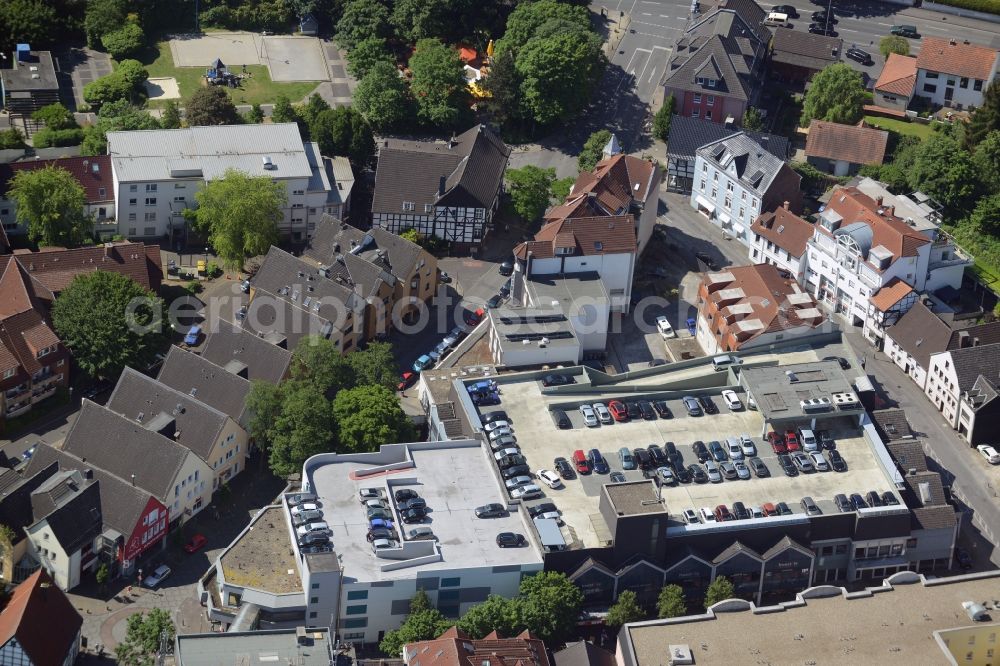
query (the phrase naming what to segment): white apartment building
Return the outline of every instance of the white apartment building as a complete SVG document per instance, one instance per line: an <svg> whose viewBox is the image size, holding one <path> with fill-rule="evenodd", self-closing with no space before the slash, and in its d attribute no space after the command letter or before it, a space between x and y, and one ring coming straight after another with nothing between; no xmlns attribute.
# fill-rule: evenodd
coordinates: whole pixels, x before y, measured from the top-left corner
<svg viewBox="0 0 1000 666"><path fill-rule="evenodd" d="M762 213L754 222L751 229L749 256L754 263L769 264L787 272L800 284L804 282L807 255L806 248L814 230L813 225L790 211L784 204L773 211Z"/></svg>
<svg viewBox="0 0 1000 666"><path fill-rule="evenodd" d="M939 228L937 215L928 213L925 207L909 197L893 196L878 182L863 178L858 185L835 190L824 210L819 214L813 235L808 244L806 284L819 301L855 325L865 325L865 336L873 342L884 333L882 317L877 318L869 305L873 296L895 278L918 291L932 291L947 286L957 288L961 285L962 273L970 261Z"/></svg>
<svg viewBox="0 0 1000 666"><path fill-rule="evenodd" d="M773 210L787 202L792 213L800 211L802 198L800 187L801 177L782 160L769 152L744 132L739 133L704 145L696 152L695 173L690 202L692 207L748 247L753 239L749 228L761 213Z"/></svg>
<svg viewBox="0 0 1000 666"><path fill-rule="evenodd" d="M996 75L1000 61L997 51L991 48L953 38L949 39L925 36L921 41L921 48L916 60L917 72L915 95L929 99L932 105L959 108L982 105L985 92Z"/></svg>
<svg viewBox="0 0 1000 666"><path fill-rule="evenodd" d="M185 241L187 228L184 211L196 207L195 193L208 181L221 178L230 168L254 176L266 176L285 184L287 198L279 231L297 241L311 236L316 223L324 213L340 217L346 213L354 178L345 157L321 157L317 143L303 142L296 123L275 124L195 127L180 129L109 132L107 138L113 176L118 233L129 238L169 238L172 243Z"/></svg>

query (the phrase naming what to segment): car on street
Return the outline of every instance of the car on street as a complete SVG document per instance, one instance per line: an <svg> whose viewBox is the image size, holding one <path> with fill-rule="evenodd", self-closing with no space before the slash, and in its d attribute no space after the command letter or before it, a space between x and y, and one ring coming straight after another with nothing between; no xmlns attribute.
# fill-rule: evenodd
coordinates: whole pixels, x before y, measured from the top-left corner
<svg viewBox="0 0 1000 666"><path fill-rule="evenodd" d="M251 283L249 279L246 279L241 282L240 288L242 293L249 293L251 287Z"/></svg>
<svg viewBox="0 0 1000 666"><path fill-rule="evenodd" d="M595 411L589 404L579 405L579 410L583 417L584 423L587 427L598 427L600 423Z"/></svg>
<svg viewBox="0 0 1000 666"><path fill-rule="evenodd" d="M568 429L572 427L571 422L564 410L558 409L552 409L550 413L554 424L558 429Z"/></svg>
<svg viewBox="0 0 1000 666"><path fill-rule="evenodd" d="M797 468L789 454L778 454L778 462L786 476L793 477L798 474Z"/></svg>
<svg viewBox="0 0 1000 666"><path fill-rule="evenodd" d="M183 547L185 551L190 554L196 552L205 546L207 542L207 538L203 535L197 532Z"/></svg>
<svg viewBox="0 0 1000 666"><path fill-rule="evenodd" d="M603 403L598 402L593 404L592 407L601 423L608 424L613 424L614 419L611 413Z"/></svg>
<svg viewBox="0 0 1000 666"><path fill-rule="evenodd" d="M528 542L524 536L520 534L511 532L502 532L497 535L496 540L497 546L502 548L513 547L521 547L527 545Z"/></svg>
<svg viewBox="0 0 1000 666"><path fill-rule="evenodd" d="M235 317L238 322L244 320L248 311L248 306L241 306L235 313Z"/></svg>
<svg viewBox="0 0 1000 666"><path fill-rule="evenodd" d="M872 56L867 52L857 48L850 48L845 52L846 57L859 63L866 66L873 64Z"/></svg>
<svg viewBox="0 0 1000 666"><path fill-rule="evenodd" d="M785 4L775 5L770 12L775 13L780 13L785 14L789 18L798 18L798 11L793 5Z"/></svg>
<svg viewBox="0 0 1000 666"><path fill-rule="evenodd" d="M702 416L703 412L698 400L692 396L684 396L682 399L684 406L687 411L688 415L693 417Z"/></svg>
<svg viewBox="0 0 1000 666"><path fill-rule="evenodd" d="M743 409L743 405L735 391L727 389L727 390L722 391L721 395L729 410L732 411L739 411Z"/></svg>
<svg viewBox="0 0 1000 666"><path fill-rule="evenodd" d="M976 448L988 463L992 465L1000 464L1000 453L992 445L978 445Z"/></svg>
<svg viewBox="0 0 1000 666"><path fill-rule="evenodd" d="M476 326L481 322L485 315L485 308L478 308L475 310L466 312L463 318L465 323L470 326Z"/></svg>
<svg viewBox="0 0 1000 666"><path fill-rule="evenodd" d="M666 316L661 315L656 317L656 327L660 334L664 339L676 337L676 333L669 322Z"/></svg>
<svg viewBox="0 0 1000 666"><path fill-rule="evenodd" d="M769 469L763 461L758 457L754 456L749 458L748 463L754 474L759 478L769 477L770 475Z"/></svg>
<svg viewBox="0 0 1000 666"><path fill-rule="evenodd" d="M919 38L920 35L915 26L909 25L893 25L890 29L890 34L911 38Z"/></svg>
<svg viewBox="0 0 1000 666"><path fill-rule="evenodd" d="M811 16L811 21L817 23L825 23L834 24L838 22L838 20L832 11L828 12L825 10L821 10L817 11L814 11Z"/></svg>
<svg viewBox="0 0 1000 666"><path fill-rule="evenodd" d="M465 337L465 332L463 328L459 326L456 326L443 338L442 342L449 348L454 347L461 339Z"/></svg>
<svg viewBox="0 0 1000 666"><path fill-rule="evenodd" d="M542 377L542 385L545 387L561 386L575 383L575 379L571 376L562 374L550 374Z"/></svg>
<svg viewBox="0 0 1000 666"><path fill-rule="evenodd" d="M201 327L198 325L196 325L191 327L187 333L184 338L184 343L189 346L196 345L198 341L199 337L201 333Z"/></svg>
<svg viewBox="0 0 1000 666"><path fill-rule="evenodd" d="M708 445L709 450L715 462L722 462L727 461L728 457L720 442L712 440Z"/></svg>
<svg viewBox="0 0 1000 666"><path fill-rule="evenodd" d="M447 272L441 271L438 276L438 281L443 284L448 284L452 283L453 279Z"/></svg>
<svg viewBox="0 0 1000 666"><path fill-rule="evenodd" d="M513 272L514 268L514 264L512 259L505 259L499 266L498 272L502 276L510 276Z"/></svg>
<svg viewBox="0 0 1000 666"><path fill-rule="evenodd" d="M662 400L652 401L653 408L661 419L668 419L672 418L672 413L666 401Z"/></svg>
<svg viewBox="0 0 1000 666"><path fill-rule="evenodd" d="M555 489L559 488L563 486L562 480L559 474L552 470L543 469L538 471L537 476L542 482L550 488Z"/></svg>
<svg viewBox="0 0 1000 666"><path fill-rule="evenodd" d="M692 464L687 467L687 471L692 480L697 484L708 483L709 478L703 467L699 464Z"/></svg>
<svg viewBox="0 0 1000 666"><path fill-rule="evenodd" d="M508 279L501 287L498 292L499 297L504 300L508 298L510 295L512 284L511 279Z"/></svg>
<svg viewBox="0 0 1000 666"><path fill-rule="evenodd" d="M847 466L846 462L838 450L830 450L827 454L832 469L836 472L843 472L847 471Z"/></svg>
<svg viewBox="0 0 1000 666"><path fill-rule="evenodd" d="M828 28L825 24L813 23L808 26L808 33L832 37L836 37L837 33L831 24Z"/></svg>
<svg viewBox="0 0 1000 666"><path fill-rule="evenodd" d="M433 364L433 360L430 355L424 354L419 357L413 362L412 367L414 372L418 373L432 366Z"/></svg>
<svg viewBox="0 0 1000 666"><path fill-rule="evenodd" d="M738 475L739 479L743 480L747 480L751 478L751 474L746 464L741 460L737 460L732 463L736 470Z"/></svg>
<svg viewBox="0 0 1000 666"><path fill-rule="evenodd" d="M615 400L611 400L608 404L608 408L616 422L624 422L629 420L627 408L621 401Z"/></svg>
<svg viewBox="0 0 1000 666"><path fill-rule="evenodd" d="M503 300L503 296L500 294L496 294L491 297L486 303L486 309L496 309L501 304Z"/></svg>
<svg viewBox="0 0 1000 666"><path fill-rule="evenodd" d="M160 565L148 576L141 582L144 588L154 589L160 585L171 573L171 568L166 565Z"/></svg>
<svg viewBox="0 0 1000 666"><path fill-rule="evenodd" d="M576 474L573 467L567 459L563 457L555 457L553 465L563 480L569 480L575 478Z"/></svg>
<svg viewBox="0 0 1000 666"><path fill-rule="evenodd" d="M609 476L609 483L623 483L627 481L626 477L622 472L614 471Z"/></svg>

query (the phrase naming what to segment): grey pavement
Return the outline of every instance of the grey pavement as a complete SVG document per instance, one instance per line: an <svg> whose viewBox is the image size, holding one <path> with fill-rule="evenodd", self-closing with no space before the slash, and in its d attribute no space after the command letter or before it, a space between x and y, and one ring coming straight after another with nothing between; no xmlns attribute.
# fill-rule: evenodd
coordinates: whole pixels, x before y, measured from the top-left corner
<svg viewBox="0 0 1000 666"><path fill-rule="evenodd" d="M84 104L83 90L86 85L101 77L111 73L112 69L111 59L108 54L81 47L57 52L54 55L62 95L67 103L72 102L70 108L74 109Z"/></svg>

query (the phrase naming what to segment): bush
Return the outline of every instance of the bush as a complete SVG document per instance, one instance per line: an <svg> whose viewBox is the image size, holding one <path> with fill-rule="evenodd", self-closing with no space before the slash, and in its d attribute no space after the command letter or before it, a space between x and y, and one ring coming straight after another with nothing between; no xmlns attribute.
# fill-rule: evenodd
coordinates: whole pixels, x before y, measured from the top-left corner
<svg viewBox="0 0 1000 666"><path fill-rule="evenodd" d="M209 262L206 267L206 275L210 278L214 278L219 277L222 273L222 271L217 264L213 262Z"/></svg>
<svg viewBox="0 0 1000 666"><path fill-rule="evenodd" d="M231 7L221 4L200 13L200 19L203 25L232 29L256 31L263 30L284 31L293 24L294 16L291 8L294 3L283 0L252 0L242 2L236 7Z"/></svg>
<svg viewBox="0 0 1000 666"><path fill-rule="evenodd" d="M73 129L55 130L44 128L36 133L33 137L33 144L35 148L43 148L81 145L84 137L84 129Z"/></svg>
<svg viewBox="0 0 1000 666"><path fill-rule="evenodd" d="M102 38L102 43L107 52L116 60L121 60L132 56L139 52L145 42L145 34L140 26L134 23L127 23L121 29L105 34Z"/></svg>
<svg viewBox="0 0 1000 666"><path fill-rule="evenodd" d="M185 286L186 291L193 295L200 293L203 289L202 284L197 280L190 280Z"/></svg>
<svg viewBox="0 0 1000 666"><path fill-rule="evenodd" d="M1000 14L1000 0L934 0L941 4L976 11L995 14Z"/></svg>
<svg viewBox="0 0 1000 666"><path fill-rule="evenodd" d="M827 175L820 171L812 165L807 162L794 162L790 165L802 178L802 190L819 189L825 187L827 180Z"/></svg>
<svg viewBox="0 0 1000 666"><path fill-rule="evenodd" d="M0 131L0 149L18 149L26 147L22 133L16 128L11 128L7 130Z"/></svg>
<svg viewBox="0 0 1000 666"><path fill-rule="evenodd" d="M133 102L145 100L146 94L143 84L148 77L148 72L140 62L128 59L120 62L118 68L110 74L100 78L85 86L83 95L85 100L90 104L98 107L105 103L120 100L126 100Z"/></svg>

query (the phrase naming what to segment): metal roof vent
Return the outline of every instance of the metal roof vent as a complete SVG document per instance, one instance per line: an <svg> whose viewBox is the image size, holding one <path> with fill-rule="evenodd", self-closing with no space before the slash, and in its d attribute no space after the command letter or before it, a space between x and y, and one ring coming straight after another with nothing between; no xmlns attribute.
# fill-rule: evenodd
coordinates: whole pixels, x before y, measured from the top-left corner
<svg viewBox="0 0 1000 666"><path fill-rule="evenodd" d="M273 162L272 158L269 156L262 156L262 165L265 170L276 170L276 166Z"/></svg>

